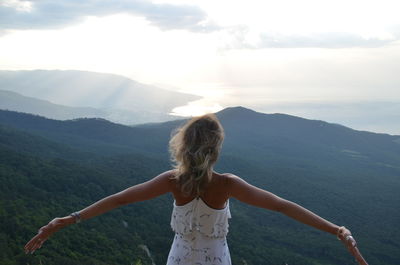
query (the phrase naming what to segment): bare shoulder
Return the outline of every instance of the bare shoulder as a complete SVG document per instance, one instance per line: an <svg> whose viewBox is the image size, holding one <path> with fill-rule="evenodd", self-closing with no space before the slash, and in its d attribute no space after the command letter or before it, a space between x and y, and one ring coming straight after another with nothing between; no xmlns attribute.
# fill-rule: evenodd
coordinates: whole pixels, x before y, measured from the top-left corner
<svg viewBox="0 0 400 265"><path fill-rule="evenodd" d="M232 173L224 173L225 183L226 187L228 190L231 196L236 197L242 197L244 193L247 196L249 196L249 193L254 193L262 190L257 187L250 184L242 178Z"/></svg>
<svg viewBox="0 0 400 265"><path fill-rule="evenodd" d="M242 178L232 173L223 173L218 175L220 175L221 183L222 181L223 185L225 190L231 197L233 195L232 192L239 187L245 183L246 183Z"/></svg>
<svg viewBox="0 0 400 265"><path fill-rule="evenodd" d="M176 169L172 169L162 173L162 179L163 177L165 181L165 185L169 185L168 186L170 190L174 195L175 197L179 195L176 194L179 194L180 190L177 178L176 177L178 173Z"/></svg>
<svg viewBox="0 0 400 265"><path fill-rule="evenodd" d="M250 184L246 181L240 177L234 174L230 173L225 173L224 175L226 179L226 187L228 191L229 196L237 199L243 202L251 205L268 209L277 211L281 207L283 200L274 194L258 187Z"/></svg>
<svg viewBox="0 0 400 265"><path fill-rule="evenodd" d="M146 183L152 183L156 185L159 185L164 186L165 189L167 186L170 191L174 182L175 184L175 180L174 178L176 173L175 170L168 170L159 174L152 179L151 179Z"/></svg>
<svg viewBox="0 0 400 265"><path fill-rule="evenodd" d="M176 174L176 170L175 169L171 169L161 173L159 176L165 178L169 179L173 179L174 178Z"/></svg>
<svg viewBox="0 0 400 265"><path fill-rule="evenodd" d="M220 173L219 175L224 178L227 179L229 179L233 177L238 177L232 173Z"/></svg>
<svg viewBox="0 0 400 265"><path fill-rule="evenodd" d="M157 176L155 178L159 179L164 182L167 183L171 184L174 183L176 174L176 170L172 169L161 173Z"/></svg>
<svg viewBox="0 0 400 265"><path fill-rule="evenodd" d="M220 174L226 185L231 185L235 183L236 182L243 181L243 179L236 175L232 173L224 173Z"/></svg>

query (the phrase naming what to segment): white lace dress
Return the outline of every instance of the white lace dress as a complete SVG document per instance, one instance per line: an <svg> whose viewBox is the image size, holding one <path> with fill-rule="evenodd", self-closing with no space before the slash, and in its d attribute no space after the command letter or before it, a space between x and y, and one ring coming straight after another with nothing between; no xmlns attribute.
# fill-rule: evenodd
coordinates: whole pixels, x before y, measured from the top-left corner
<svg viewBox="0 0 400 265"><path fill-rule="evenodd" d="M172 229L175 233L175 235L167 261L167 265L174 265L178 264L183 265L231 265L231 260L226 238L228 231L228 220L231 216L229 208L229 199L225 208L220 210L214 209L210 207L200 198L196 198L184 205L178 207L174 201L174 206L171 219L171 225Z"/></svg>

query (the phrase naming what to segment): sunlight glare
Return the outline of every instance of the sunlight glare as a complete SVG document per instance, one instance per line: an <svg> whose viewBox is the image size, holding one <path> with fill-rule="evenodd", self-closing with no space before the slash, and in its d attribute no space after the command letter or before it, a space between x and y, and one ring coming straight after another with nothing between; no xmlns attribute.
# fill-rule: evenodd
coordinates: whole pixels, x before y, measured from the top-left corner
<svg viewBox="0 0 400 265"><path fill-rule="evenodd" d="M188 117L200 116L209 113L214 113L219 111L223 109L223 107L218 103L212 101L208 99L200 99L202 100L193 101L188 103L187 105L174 108L170 114L171 115L177 116Z"/></svg>
<svg viewBox="0 0 400 265"><path fill-rule="evenodd" d="M216 83L202 83L189 89L181 90L181 92L186 93L197 95L203 97L202 99L190 102L186 105L177 107L172 110L170 114L171 115L187 117L199 116L208 113L214 113L219 111L223 109L219 102L223 101L224 98L229 94L229 90L225 88L220 84Z"/></svg>

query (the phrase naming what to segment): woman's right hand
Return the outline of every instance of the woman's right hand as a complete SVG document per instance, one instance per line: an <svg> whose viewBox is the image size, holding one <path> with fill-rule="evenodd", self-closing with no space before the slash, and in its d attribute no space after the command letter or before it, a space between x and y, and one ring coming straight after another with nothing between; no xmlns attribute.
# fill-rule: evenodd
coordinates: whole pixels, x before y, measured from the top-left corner
<svg viewBox="0 0 400 265"><path fill-rule="evenodd" d="M66 216L68 217L56 218L54 219L44 226L39 229L37 235L36 235L25 245L24 249L26 254L30 253L31 254L36 250L41 247L46 240L53 234L65 226L74 222L73 218L70 217L72 216Z"/></svg>
<svg viewBox="0 0 400 265"><path fill-rule="evenodd" d="M360 252L357 247L357 244L351 233L348 229L344 227L340 227L338 231L337 236L339 238L349 251L355 258L357 262L361 265L368 265L368 264L362 256Z"/></svg>

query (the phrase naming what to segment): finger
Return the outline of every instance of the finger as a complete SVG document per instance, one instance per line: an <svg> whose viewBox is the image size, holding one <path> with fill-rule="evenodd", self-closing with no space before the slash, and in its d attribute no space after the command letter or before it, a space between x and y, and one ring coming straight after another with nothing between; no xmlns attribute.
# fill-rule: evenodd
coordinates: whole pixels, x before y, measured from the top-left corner
<svg viewBox="0 0 400 265"><path fill-rule="evenodd" d="M38 244L36 242L32 247L29 252L29 254L33 254L36 250L38 248Z"/></svg>
<svg viewBox="0 0 400 265"><path fill-rule="evenodd" d="M45 240L39 239L37 239L35 243L32 246L30 250L30 253L33 254L37 249L41 247Z"/></svg>
<svg viewBox="0 0 400 265"><path fill-rule="evenodd" d="M32 242L25 250L25 253L28 254L33 252L35 248L36 242Z"/></svg>
<svg viewBox="0 0 400 265"><path fill-rule="evenodd" d="M353 248L349 248L350 253L358 260L359 258L359 254L354 247Z"/></svg>
<svg viewBox="0 0 400 265"><path fill-rule="evenodd" d="M27 248L28 250L31 243L32 239L29 241L28 241L24 247L24 248L26 252Z"/></svg>
<svg viewBox="0 0 400 265"><path fill-rule="evenodd" d="M44 238L39 235L37 235L31 239L25 246L24 248L26 253L31 253L38 248L38 245L44 244L42 243L48 239L46 238Z"/></svg>
<svg viewBox="0 0 400 265"><path fill-rule="evenodd" d="M36 239L32 239L25 247L25 253L27 253L27 254L31 252L33 251L31 250L33 250L35 246L37 241Z"/></svg>
<svg viewBox="0 0 400 265"><path fill-rule="evenodd" d="M37 235L31 239L25 246L26 247L24 247L26 251L29 251L35 243L37 240L39 236L40 235Z"/></svg>
<svg viewBox="0 0 400 265"><path fill-rule="evenodd" d="M355 252L357 253L356 258L356 260L360 263L358 264L368 265L368 263L366 261L363 257L361 253L357 247L355 247Z"/></svg>
<svg viewBox="0 0 400 265"><path fill-rule="evenodd" d="M368 264L364 259L359 251L357 247L356 247L354 251L355 251L356 254L355 255L356 260L359 264L368 265Z"/></svg>
<svg viewBox="0 0 400 265"><path fill-rule="evenodd" d="M44 242L43 240L39 245L38 249L39 247L39 250L42 246Z"/></svg>

